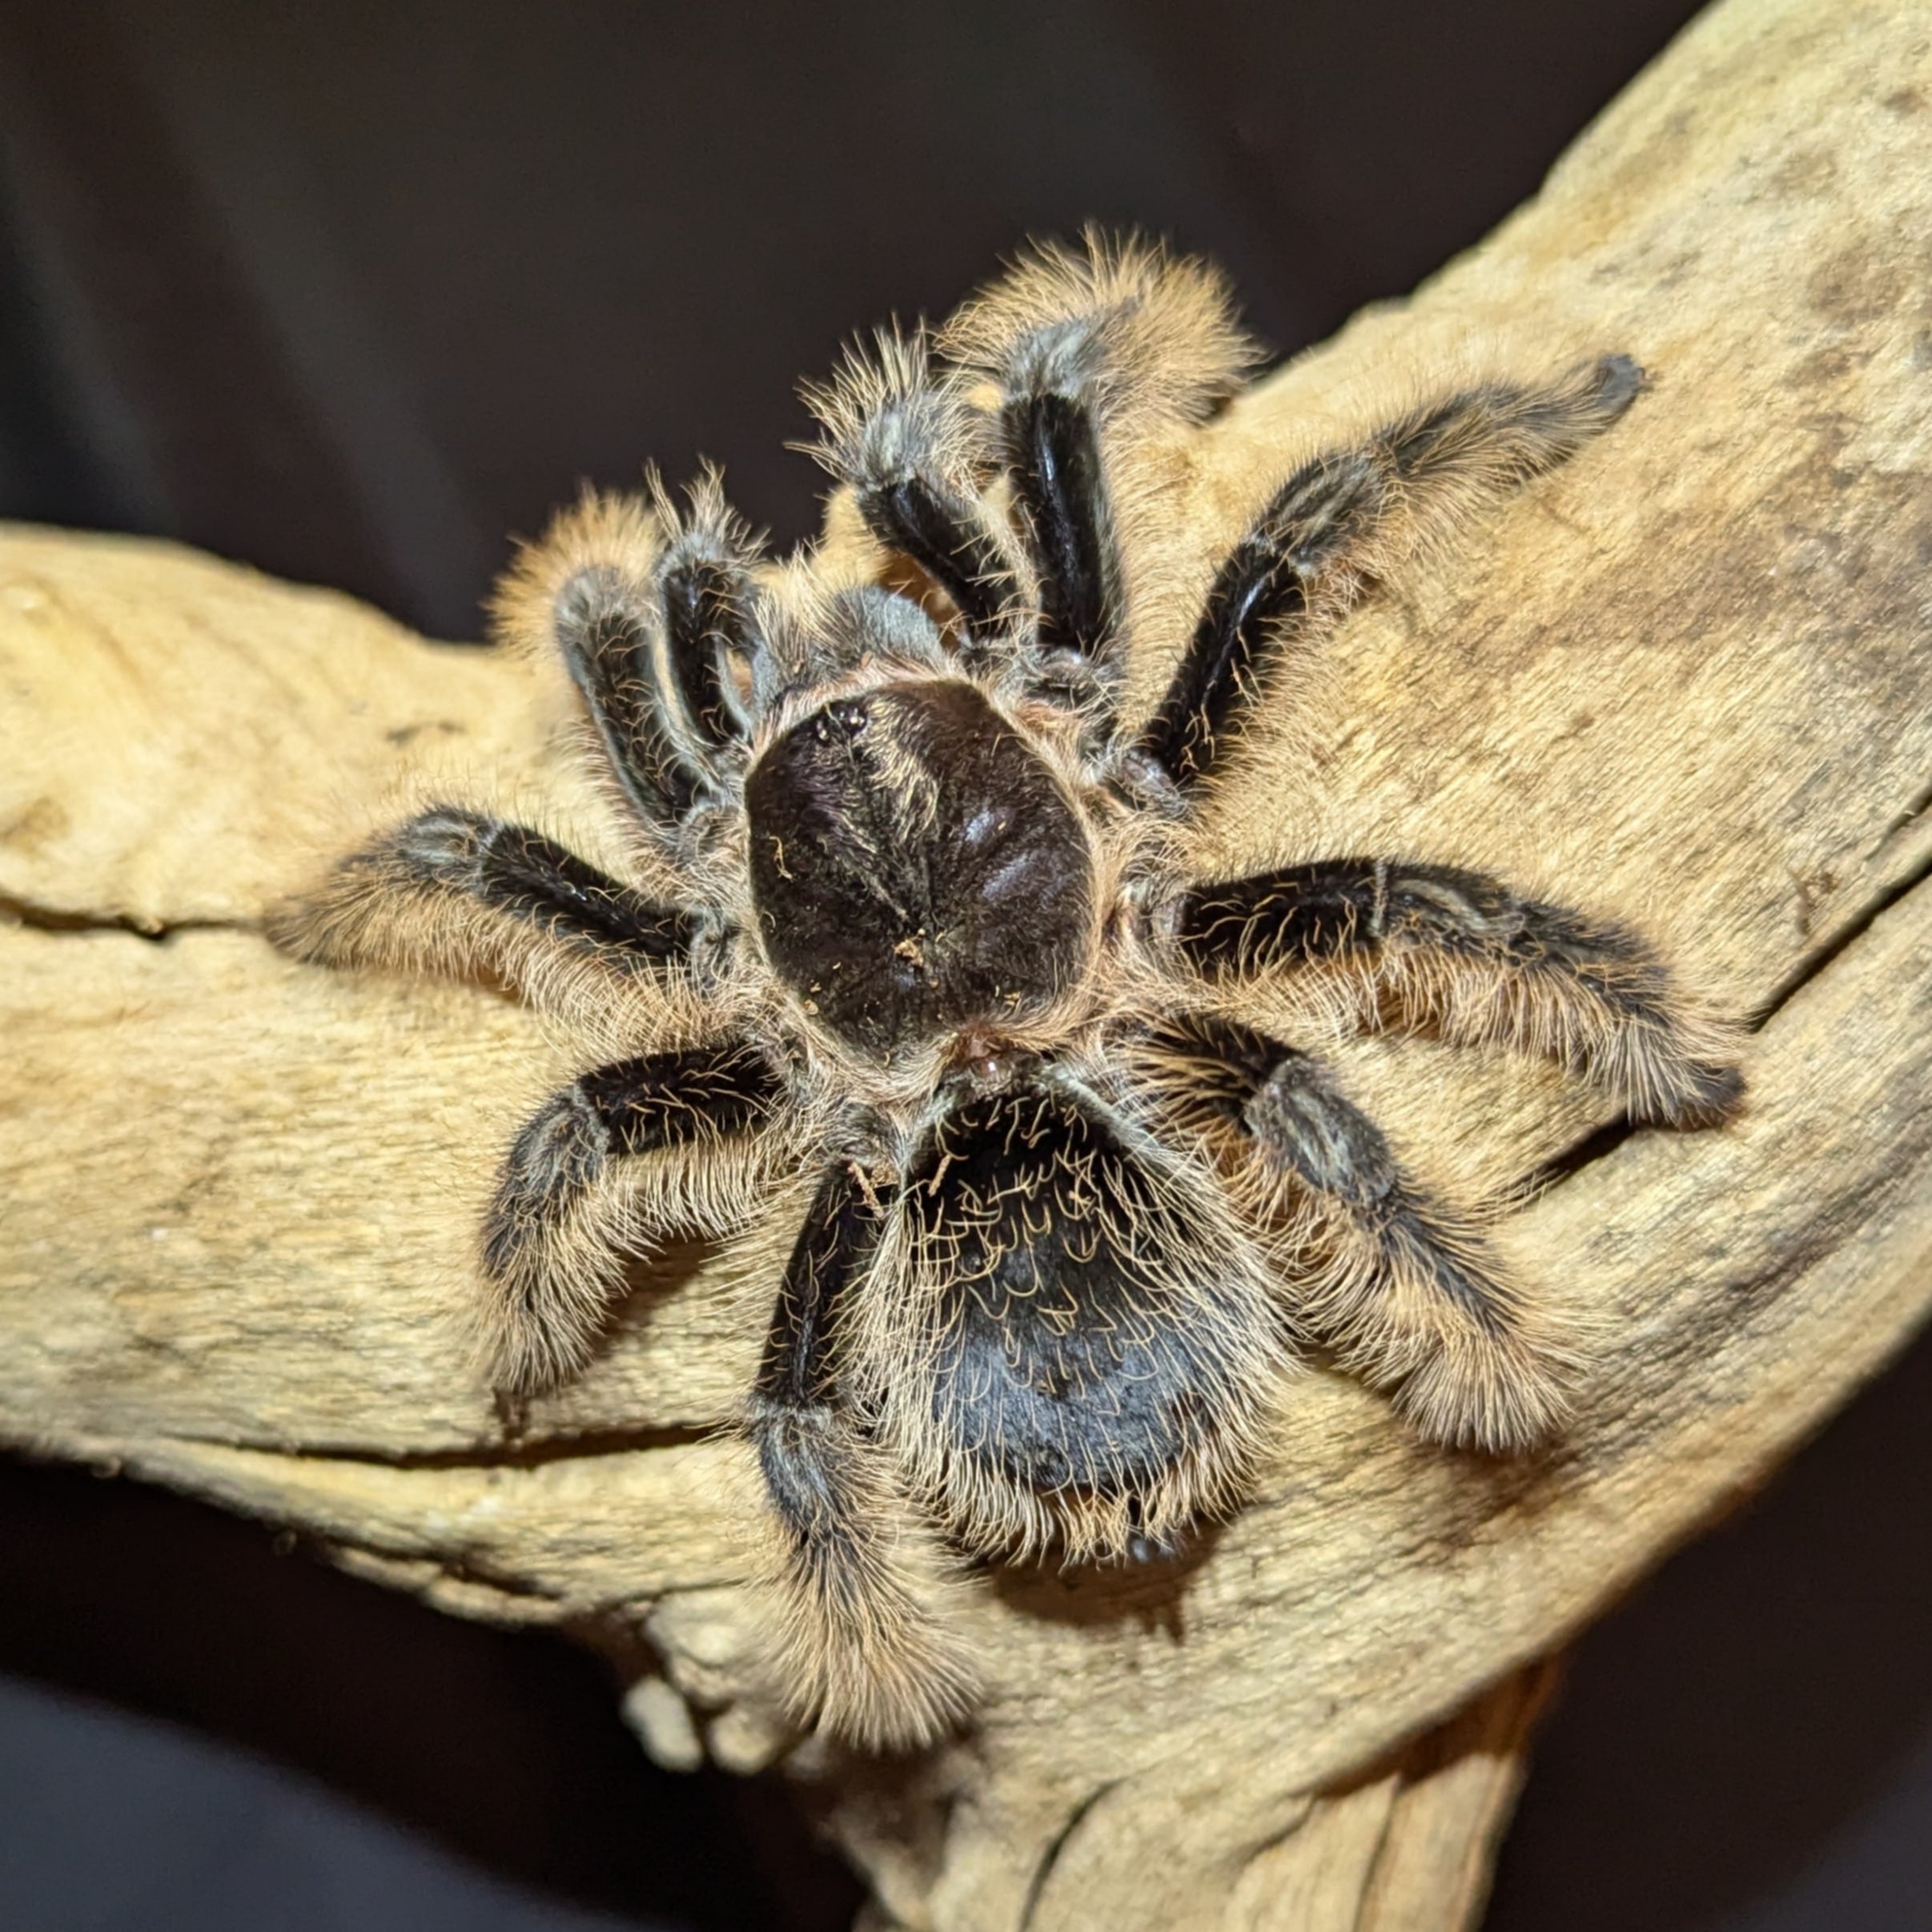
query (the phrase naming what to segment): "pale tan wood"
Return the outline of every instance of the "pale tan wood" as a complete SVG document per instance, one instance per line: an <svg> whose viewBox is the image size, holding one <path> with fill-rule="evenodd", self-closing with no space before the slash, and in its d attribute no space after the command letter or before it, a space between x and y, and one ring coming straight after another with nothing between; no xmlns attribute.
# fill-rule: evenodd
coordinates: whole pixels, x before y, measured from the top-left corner
<svg viewBox="0 0 1932 1932"><path fill-rule="evenodd" d="M1352 1384L1311 1372L1285 1393L1283 1442L1259 1493L1180 1579L1007 1577L975 1581L966 1616L990 1689L973 1733L921 1762L872 1768L785 1729L754 1668L751 1472L717 1428L751 1372L785 1208L739 1254L675 1256L641 1283L594 1368L509 1440L465 1352L470 1238L494 1159L524 1111L586 1052L488 990L327 974L278 958L256 930L265 906L405 799L432 789L537 813L604 856L613 829L570 761L555 681L498 658L427 646L359 607L151 544L16 532L0 540L0 1437L163 1481L310 1533L351 1564L461 1613L560 1625L606 1646L636 1677L626 1708L649 1746L808 1779L874 1887L874 1923L935 1928L1455 1927L1471 1922L1536 1701L1534 1662L1757 1480L1901 1344L1930 1298L1932 981L1932 669L1926 557L1932 520L1932 26L1908 0L1730 0L1703 18L1565 158L1542 195L1408 303L1369 313L1171 455L1176 596L1185 602L1232 523L1301 454L1476 366L1536 374L1609 347L1636 353L1654 385L1618 430L1348 626L1299 716L1265 732L1203 842L1208 864L1371 848L1481 863L1654 930L1721 1010L1754 1018L1748 1116L1718 1135L1633 1135L1577 1166L1511 1223L1524 1270L1595 1321L1597 1355L1574 1429L1551 1457L1510 1466L1425 1452ZM1348 1050L1348 1072L1422 1164L1506 1185L1596 1124L1589 1097L1524 1063L1388 1042ZM1150 694L1178 638L1155 632L1135 673Z"/></svg>
<svg viewBox="0 0 1932 1932"><path fill-rule="evenodd" d="M1488 1895L1492 1858L1520 1786L1524 1748L1556 1678L1557 1665L1548 1660L1520 1671L1486 1693L1436 1733L1404 1752L1404 1781L1375 1866L1360 1900L1356 1932L1464 1932L1477 1923Z"/></svg>

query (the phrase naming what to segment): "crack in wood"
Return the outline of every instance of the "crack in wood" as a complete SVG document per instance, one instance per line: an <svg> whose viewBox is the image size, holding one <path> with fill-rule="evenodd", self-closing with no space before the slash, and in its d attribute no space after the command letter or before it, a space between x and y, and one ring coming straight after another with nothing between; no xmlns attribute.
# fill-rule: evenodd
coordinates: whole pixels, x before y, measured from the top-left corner
<svg viewBox="0 0 1932 1932"><path fill-rule="evenodd" d="M1032 1932L1034 1919L1049 1880L1075 1833L1103 1799L1124 1781L1114 1779L1101 1785L1077 1805L1045 1848L1030 1886L1019 1922L1019 1932Z"/></svg>
<svg viewBox="0 0 1932 1932"><path fill-rule="evenodd" d="M372 1467L403 1472L441 1472L463 1470L532 1469L571 1461L591 1461L732 1439L729 1424L708 1425L663 1425L637 1429L610 1428L547 1436L530 1442L421 1451L386 1450L364 1445L274 1442L184 1434L171 1435L159 1440L191 1448L210 1448L269 1456L291 1463Z"/></svg>
<svg viewBox="0 0 1932 1932"><path fill-rule="evenodd" d="M260 922L240 919L191 918L167 920L149 926L128 914L67 910L47 906L18 896L0 894L0 922L47 934L112 933L132 936L153 945L164 944L179 933L195 931L260 932Z"/></svg>

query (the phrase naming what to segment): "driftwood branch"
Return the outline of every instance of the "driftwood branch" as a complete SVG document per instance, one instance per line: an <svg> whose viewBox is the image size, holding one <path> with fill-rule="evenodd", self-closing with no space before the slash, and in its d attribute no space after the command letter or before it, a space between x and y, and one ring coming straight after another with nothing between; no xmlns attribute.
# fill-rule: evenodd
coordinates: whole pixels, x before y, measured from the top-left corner
<svg viewBox="0 0 1932 1932"><path fill-rule="evenodd" d="M537 809L596 849L611 833L564 758L556 691L518 665L425 645L339 596L286 588L159 545L15 532L0 540L0 1436L27 1449L112 1465L305 1530L348 1564L461 1613L572 1629L626 1663L639 1731L667 1762L784 1763L872 1879L881 1926L1448 1928L1472 1922L1552 1651L1629 1581L1758 1479L1898 1347L1932 1296L1932 30L1913 0L1729 0L1704 18L1577 146L1538 199L1409 302L1375 311L1265 384L1174 460L1179 564L1195 572L1267 475L1472 366L1540 373L1606 347L1634 352L1654 383L1616 433L1484 527L1436 575L1353 621L1296 728L1257 737L1251 777L1221 807L1228 862L1368 848L1478 862L1656 931L1718 1006L1750 1019L1749 1115L1715 1135L1623 1132L1549 1072L1408 1042L1352 1050L1348 1072L1419 1160L1497 1183L1554 1175L1512 1227L1524 1271L1597 1318L1598 1349L1575 1428L1552 1456L1516 1465L1427 1452L1352 1383L1311 1372L1262 1492L1178 1579L987 1574L967 1613L991 1693L971 1734L918 1761L869 1765L785 1729L755 1674L746 1457L715 1435L750 1376L780 1226L737 1255L681 1254L643 1279L592 1372L507 1437L464 1350L472 1223L506 1135L581 1051L489 990L331 974L279 958L259 936L265 906L424 788Z"/></svg>

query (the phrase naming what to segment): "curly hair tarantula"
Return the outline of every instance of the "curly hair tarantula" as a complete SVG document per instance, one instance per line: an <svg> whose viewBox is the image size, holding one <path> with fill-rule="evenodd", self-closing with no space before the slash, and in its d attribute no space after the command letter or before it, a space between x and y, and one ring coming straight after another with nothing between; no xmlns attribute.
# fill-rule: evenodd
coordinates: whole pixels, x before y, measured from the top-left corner
<svg viewBox="0 0 1932 1932"><path fill-rule="evenodd" d="M1440 1443L1516 1449L1558 1423L1576 1362L1558 1324L1499 1268L1476 1217L1426 1191L1319 1059L1229 1016L1230 997L1258 975L1315 974L1351 1021L1548 1055L1642 1118L1685 1127L1721 1121L1742 1092L1721 1031L1685 1005L1653 947L1622 925L1520 896L1484 873L1369 855L1219 879L1191 828L1285 661L1468 511L1568 458L1629 407L1641 372L1613 354L1541 384L1472 386L1295 470L1231 536L1188 635L1131 637L1175 665L1151 717L1123 715L1123 676L1148 530L1159 530L1160 470L1135 461L1144 435L1200 421L1237 388L1254 359L1216 273L1147 245L1090 235L1080 250L1038 250L935 333L887 331L807 398L825 428L819 452L877 543L867 581L845 581L814 556L767 564L708 474L680 512L665 495L588 497L524 554L500 596L501 631L519 645L562 653L640 862L677 882L661 900L593 868L536 829L447 804L423 811L348 858L279 923L283 942L309 958L496 972L535 1001L622 1026L628 1054L581 1074L516 1135L484 1222L480 1255L494 1376L509 1391L544 1390L582 1367L632 1253L679 1232L731 1233L789 1184L804 1209L742 1421L769 1498L785 1693L797 1711L872 1745L928 1740L969 1707L971 1675L943 1611L955 1553L1146 1560L1243 1496L1267 1438L1283 1371L1312 1340Z"/></svg>

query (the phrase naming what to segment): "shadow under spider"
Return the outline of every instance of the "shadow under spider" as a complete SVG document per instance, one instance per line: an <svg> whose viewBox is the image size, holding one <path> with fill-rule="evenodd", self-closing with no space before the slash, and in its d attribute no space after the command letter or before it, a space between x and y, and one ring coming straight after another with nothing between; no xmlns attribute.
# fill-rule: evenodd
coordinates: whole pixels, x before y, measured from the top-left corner
<svg viewBox="0 0 1932 1932"><path fill-rule="evenodd" d="M732 1244L721 1239L696 1235L669 1243L649 1255L629 1257L625 1265L623 1288L606 1311L584 1364L564 1387L572 1388L621 1348L629 1347L645 1335L659 1310L690 1291L705 1267L726 1252ZM540 1396L500 1388L493 1392L494 1410L503 1440L509 1446L521 1444L529 1436L532 1403L552 1403L562 1390L548 1392ZM681 1440L694 1432L680 1430L670 1433Z"/></svg>
<svg viewBox="0 0 1932 1932"><path fill-rule="evenodd" d="M1184 1600L1192 1580L1211 1558L1226 1526L1211 1522L1196 1528L1183 1548L1171 1555L1141 1562L1062 1565L1048 1556L1022 1563L989 1563L985 1565L994 1594L1010 1608L1051 1622L1086 1626L1131 1621L1143 1630L1161 1632L1177 1645L1185 1641Z"/></svg>
<svg viewBox="0 0 1932 1932"><path fill-rule="evenodd" d="M1062 1565L1050 1554L1027 1562L984 1561L977 1566L1001 1601L1018 1612L1056 1623L1089 1627L1130 1621L1145 1631L1160 1631L1178 1646L1186 1641L1185 1601L1195 1577L1215 1556L1228 1524L1211 1522L1197 1528L1182 1549L1171 1556L1139 1564ZM1400 1452L1420 1487L1447 1464L1454 1478L1430 1526L1432 1540L1444 1550L1464 1549L1496 1533L1500 1518L1531 1521L1572 1495L1589 1475L1582 1456L1559 1442L1538 1456L1498 1455L1404 1440ZM1243 1513L1293 1514L1307 1507L1306 1490L1291 1476L1273 1495L1257 1496Z"/></svg>

